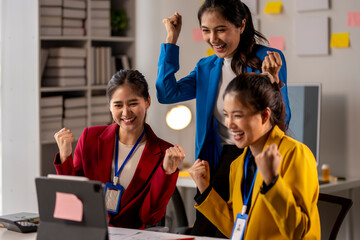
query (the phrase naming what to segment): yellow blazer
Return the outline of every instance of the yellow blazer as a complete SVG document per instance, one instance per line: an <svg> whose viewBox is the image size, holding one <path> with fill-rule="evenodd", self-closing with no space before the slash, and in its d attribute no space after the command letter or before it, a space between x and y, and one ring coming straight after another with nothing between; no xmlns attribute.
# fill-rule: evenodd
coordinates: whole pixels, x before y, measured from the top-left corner
<svg viewBox="0 0 360 240"><path fill-rule="evenodd" d="M310 149L305 145L287 136L276 125L271 131L264 147L272 144L276 144L282 156L282 160L279 169L279 177L277 181L266 194L261 194L260 189L263 183L263 179L259 171L256 177L252 196L252 202L243 239L320 239L320 223L317 204L319 189L316 161ZM243 179L244 159L247 149L231 164L229 180L230 186L230 197L228 202L225 202L213 188L207 197L200 205L196 204L195 208L203 214L226 236L230 238L237 213L240 213L243 205L243 199L241 191L241 183Z"/></svg>

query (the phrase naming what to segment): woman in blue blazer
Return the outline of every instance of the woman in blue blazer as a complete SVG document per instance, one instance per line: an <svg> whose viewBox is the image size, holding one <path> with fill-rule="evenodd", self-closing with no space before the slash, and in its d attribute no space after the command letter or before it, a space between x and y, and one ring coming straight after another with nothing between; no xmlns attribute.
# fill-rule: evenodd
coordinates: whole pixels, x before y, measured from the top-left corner
<svg viewBox="0 0 360 240"><path fill-rule="evenodd" d="M286 64L282 51L257 44L257 42L267 42L266 38L254 29L250 12L247 6L239 0L206 0L198 11L198 17L203 38L214 51L215 55L200 59L191 73L187 76L177 81L174 74L179 70L179 48L176 44L181 30L182 20L180 14L176 13L172 16L163 20L167 33L166 43L162 44L158 65L158 72L156 84L157 96L160 103L170 104L190 100L196 98L196 124L195 159L207 160L210 165L212 187L217 190L223 199L227 201L229 197L228 176L231 162L243 152L236 147L230 132L226 129L223 113L223 103L222 96L227 85L234 77L244 72L269 72L282 88L281 92L286 106L286 124L290 122L290 111L286 85L287 81ZM207 220L198 213L192 234L214 236L223 236L214 226L211 232L210 227L206 224Z"/></svg>

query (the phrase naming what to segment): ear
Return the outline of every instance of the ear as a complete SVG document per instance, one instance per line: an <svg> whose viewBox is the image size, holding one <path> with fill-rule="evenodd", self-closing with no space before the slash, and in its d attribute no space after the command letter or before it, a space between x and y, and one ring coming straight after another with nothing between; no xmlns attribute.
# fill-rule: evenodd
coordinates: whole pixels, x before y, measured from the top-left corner
<svg viewBox="0 0 360 240"><path fill-rule="evenodd" d="M240 30L242 31L240 31L242 35L243 31L244 32L246 24L246 20L245 17L242 21L242 25Z"/></svg>
<svg viewBox="0 0 360 240"><path fill-rule="evenodd" d="M266 109L262 111L261 115L262 119L262 123L265 124L270 121L271 113L271 111L269 107L266 108Z"/></svg>
<svg viewBox="0 0 360 240"><path fill-rule="evenodd" d="M151 104L151 100L150 96L149 96L146 102L146 109L148 109L149 108Z"/></svg>

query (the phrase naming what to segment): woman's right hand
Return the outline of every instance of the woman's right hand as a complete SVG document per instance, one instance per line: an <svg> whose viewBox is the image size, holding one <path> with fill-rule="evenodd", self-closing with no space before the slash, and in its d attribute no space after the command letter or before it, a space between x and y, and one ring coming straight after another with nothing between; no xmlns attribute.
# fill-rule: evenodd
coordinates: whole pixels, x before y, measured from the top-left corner
<svg viewBox="0 0 360 240"><path fill-rule="evenodd" d="M54 137L57 143L59 150L61 163L65 162L65 161L72 153L72 145L75 140L73 135L70 129L62 128L64 129L62 129L56 133L55 133Z"/></svg>
<svg viewBox="0 0 360 240"><path fill-rule="evenodd" d="M169 43L176 44L179 36L180 34L182 23L182 18L180 14L176 12L175 14L169 17L162 20L162 21L165 26L167 32L166 43Z"/></svg>
<svg viewBox="0 0 360 240"><path fill-rule="evenodd" d="M202 193L207 189L210 184L210 170L208 162L200 159L197 159L191 168L188 169L188 172L195 182L200 192L201 193Z"/></svg>

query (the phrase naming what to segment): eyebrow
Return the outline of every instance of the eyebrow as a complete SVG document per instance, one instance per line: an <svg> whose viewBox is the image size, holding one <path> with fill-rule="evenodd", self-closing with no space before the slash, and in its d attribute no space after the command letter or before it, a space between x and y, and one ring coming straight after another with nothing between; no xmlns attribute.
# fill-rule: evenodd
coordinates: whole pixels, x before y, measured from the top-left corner
<svg viewBox="0 0 360 240"><path fill-rule="evenodd" d="M218 28L225 28L228 26L224 25L218 25L220 26L216 26L215 29ZM209 27L202 25L201 24L201 28L209 28Z"/></svg>
<svg viewBox="0 0 360 240"><path fill-rule="evenodd" d="M133 102L137 102L140 100L136 99L131 99L126 102L131 102L129 103ZM123 101L113 101L114 104L123 103Z"/></svg>

